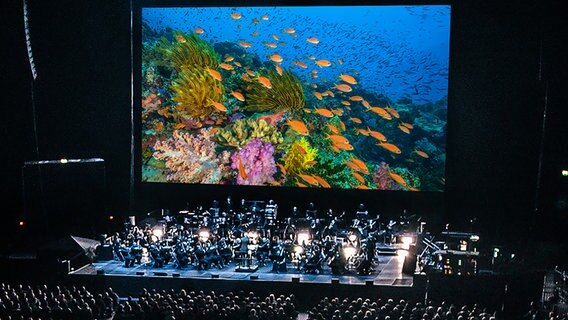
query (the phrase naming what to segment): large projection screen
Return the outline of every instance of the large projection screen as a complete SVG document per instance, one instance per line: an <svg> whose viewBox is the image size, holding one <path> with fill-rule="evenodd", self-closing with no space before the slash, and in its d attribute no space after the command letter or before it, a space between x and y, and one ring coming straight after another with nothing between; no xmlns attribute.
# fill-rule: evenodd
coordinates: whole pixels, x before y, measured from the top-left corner
<svg viewBox="0 0 568 320"><path fill-rule="evenodd" d="M160 6L155 2L150 6L141 5L139 37L135 38L134 80L134 111L137 115L137 169L142 183L163 183L387 190L441 192L445 189L446 143L451 6L446 4L409 5L273 6L241 7Z"/></svg>

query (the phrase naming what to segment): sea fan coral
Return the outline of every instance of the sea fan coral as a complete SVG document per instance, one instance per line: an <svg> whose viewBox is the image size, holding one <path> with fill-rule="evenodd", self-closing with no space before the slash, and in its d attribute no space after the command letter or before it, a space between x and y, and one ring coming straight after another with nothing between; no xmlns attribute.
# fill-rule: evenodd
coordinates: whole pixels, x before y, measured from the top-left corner
<svg viewBox="0 0 568 320"><path fill-rule="evenodd" d="M264 142L257 138L255 138L242 148L231 156L231 168L238 170L237 184L242 185L261 185L272 182L274 181L273 176L276 172L276 167L273 155L274 151L274 147L270 143Z"/></svg>
<svg viewBox="0 0 568 320"><path fill-rule="evenodd" d="M185 67L180 70L179 77L172 82L171 88L175 94L173 100L177 105L178 114L183 117L186 115L196 119L202 120L208 116L216 110L213 105L213 102L224 102L224 87L222 83L210 76L206 70L200 67Z"/></svg>
<svg viewBox="0 0 568 320"><path fill-rule="evenodd" d="M171 182L192 183L205 183L212 184L219 183L223 178L228 176L230 171L228 166L230 153L225 151L218 156L215 151L216 144L212 141L212 134L210 129L203 129L196 135L191 135L187 133L179 131L173 131L173 138L163 141L158 141L154 146L154 152L153 157L157 160L165 161L167 180Z"/></svg>
<svg viewBox="0 0 568 320"><path fill-rule="evenodd" d="M309 142L303 137L295 141L291 144L289 149L284 158L284 167L286 171L289 175L296 175L304 173L307 169L314 165L317 154L317 149L311 147Z"/></svg>
<svg viewBox="0 0 568 320"><path fill-rule="evenodd" d="M272 70L268 70L268 77L273 88L269 89L258 81L254 81L250 84L251 88L247 93L247 102L246 109L250 111L265 111L277 109L292 112L297 112L303 109L305 104L305 99L302 85L299 79L293 73L288 70L284 70L282 76Z"/></svg>
<svg viewBox="0 0 568 320"><path fill-rule="evenodd" d="M217 138L220 144L236 147L241 147L247 144L252 140L258 138L264 142L268 142L274 145L281 144L284 140L281 133L274 126L270 126L265 120L245 119L238 119L231 125L225 128L220 128L217 133Z"/></svg>
<svg viewBox="0 0 568 320"><path fill-rule="evenodd" d="M373 175L373 180L377 186L377 190L400 190L401 186L394 181L389 174L390 169L388 164L382 161L377 168Z"/></svg>
<svg viewBox="0 0 568 320"><path fill-rule="evenodd" d="M177 40L177 42L168 46L162 45L163 51L166 57L171 63L174 68L178 70L189 67L197 67L217 69L221 57L216 53L211 45L206 41L200 38L195 32L188 35L178 32L173 34Z"/></svg>

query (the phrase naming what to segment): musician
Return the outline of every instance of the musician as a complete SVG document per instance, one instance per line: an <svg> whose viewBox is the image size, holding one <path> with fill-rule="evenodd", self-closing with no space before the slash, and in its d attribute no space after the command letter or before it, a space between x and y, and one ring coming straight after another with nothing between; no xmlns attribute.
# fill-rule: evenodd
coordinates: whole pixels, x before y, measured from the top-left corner
<svg viewBox="0 0 568 320"><path fill-rule="evenodd" d="M306 219L313 220L317 219L317 209L315 208L315 204L312 202L311 201L308 205L308 207L305 214Z"/></svg>
<svg viewBox="0 0 568 320"><path fill-rule="evenodd" d="M284 244L282 240L277 236L273 236L270 246L270 250L269 257L273 264L272 271L275 272L287 272L286 261L286 249Z"/></svg>

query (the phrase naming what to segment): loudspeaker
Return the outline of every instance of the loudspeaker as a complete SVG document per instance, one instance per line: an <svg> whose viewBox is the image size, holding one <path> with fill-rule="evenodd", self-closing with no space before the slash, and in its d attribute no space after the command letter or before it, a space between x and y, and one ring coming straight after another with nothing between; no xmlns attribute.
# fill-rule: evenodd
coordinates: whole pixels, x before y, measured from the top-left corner
<svg viewBox="0 0 568 320"><path fill-rule="evenodd" d="M136 271L136 275L142 276L146 274L145 273L144 271Z"/></svg>
<svg viewBox="0 0 568 320"><path fill-rule="evenodd" d="M334 285L338 285L339 283L339 279L331 279L331 284Z"/></svg>
<svg viewBox="0 0 568 320"><path fill-rule="evenodd" d="M365 280L365 285L369 286L373 286L374 285L374 281L372 280L367 280L366 282Z"/></svg>
<svg viewBox="0 0 568 320"><path fill-rule="evenodd" d="M104 159L79 159L64 161L57 160L35 161L26 162L22 168L22 187L24 206L24 218L26 222L26 239L34 249L49 242L72 234L83 237L96 238L99 233L97 229L106 227L104 216L105 208L105 170Z"/></svg>
<svg viewBox="0 0 568 320"><path fill-rule="evenodd" d="M172 273L172 277L180 277L180 274L178 273Z"/></svg>
<svg viewBox="0 0 568 320"><path fill-rule="evenodd" d="M166 276L168 275L167 272L154 272L152 273L156 276Z"/></svg>
<svg viewBox="0 0 568 320"><path fill-rule="evenodd" d="M219 277L219 274L211 274L211 278L216 279L220 278Z"/></svg>
<svg viewBox="0 0 568 320"><path fill-rule="evenodd" d="M104 275L105 273L104 269L97 269L97 270L96 274L99 275Z"/></svg>
<svg viewBox="0 0 568 320"><path fill-rule="evenodd" d="M300 282L300 278L298 277L293 277L291 279L293 284L294 283L298 283Z"/></svg>
<svg viewBox="0 0 568 320"><path fill-rule="evenodd" d="M251 275L250 278L250 280L258 280L259 278L259 276L257 275Z"/></svg>

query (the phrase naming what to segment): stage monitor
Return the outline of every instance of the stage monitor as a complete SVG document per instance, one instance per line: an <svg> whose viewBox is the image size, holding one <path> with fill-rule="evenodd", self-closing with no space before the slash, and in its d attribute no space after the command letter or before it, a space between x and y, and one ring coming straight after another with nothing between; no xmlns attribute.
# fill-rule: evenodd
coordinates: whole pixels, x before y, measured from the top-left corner
<svg viewBox="0 0 568 320"><path fill-rule="evenodd" d="M149 1L137 3L133 9L133 61L135 150L137 179L143 183L161 183L386 190L442 192L445 186L446 140L451 6L447 4L393 5L315 5L293 6L268 4L261 6L244 6L240 4L217 6L200 2L165 3Z"/></svg>

